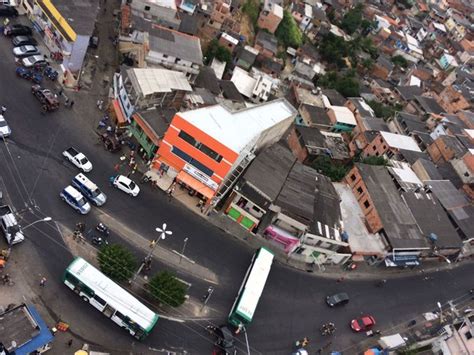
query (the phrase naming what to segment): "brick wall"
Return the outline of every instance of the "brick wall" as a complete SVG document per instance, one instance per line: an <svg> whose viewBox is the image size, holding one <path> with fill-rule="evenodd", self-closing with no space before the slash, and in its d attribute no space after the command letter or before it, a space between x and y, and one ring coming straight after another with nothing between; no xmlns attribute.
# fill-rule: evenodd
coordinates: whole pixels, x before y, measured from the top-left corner
<svg viewBox="0 0 474 355"><path fill-rule="evenodd" d="M308 152L306 148L301 144L298 133L295 129L294 126L290 131L290 132L286 139L289 147L293 154L298 160L300 162L305 162L308 157Z"/></svg>
<svg viewBox="0 0 474 355"><path fill-rule="evenodd" d="M364 215L366 224L368 228L371 233L375 233L379 231L383 228L382 222L374 205L370 195L364 182L357 168L358 167L353 167L346 176L345 180L351 188L354 195L355 196Z"/></svg>
<svg viewBox="0 0 474 355"><path fill-rule="evenodd" d="M427 151L434 163L436 164L449 161L450 160L454 157L454 151L446 145L444 141L442 136L438 138L432 143L432 144L428 146Z"/></svg>
<svg viewBox="0 0 474 355"><path fill-rule="evenodd" d="M381 135L380 134L375 138L373 139L371 143L366 146L363 150L363 155L366 156L382 156L390 150L390 149L385 141ZM394 154L397 152L391 152Z"/></svg>

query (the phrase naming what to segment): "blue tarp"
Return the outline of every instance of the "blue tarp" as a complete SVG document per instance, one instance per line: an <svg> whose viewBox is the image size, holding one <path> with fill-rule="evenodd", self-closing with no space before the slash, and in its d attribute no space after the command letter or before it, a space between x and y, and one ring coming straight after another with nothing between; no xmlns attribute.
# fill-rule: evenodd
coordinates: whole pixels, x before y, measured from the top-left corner
<svg viewBox="0 0 474 355"><path fill-rule="evenodd" d="M31 353L47 344L53 340L53 336L46 324L41 317L34 306L28 305L27 307L33 318L39 326L40 333L24 345L15 350L15 355L26 355Z"/></svg>

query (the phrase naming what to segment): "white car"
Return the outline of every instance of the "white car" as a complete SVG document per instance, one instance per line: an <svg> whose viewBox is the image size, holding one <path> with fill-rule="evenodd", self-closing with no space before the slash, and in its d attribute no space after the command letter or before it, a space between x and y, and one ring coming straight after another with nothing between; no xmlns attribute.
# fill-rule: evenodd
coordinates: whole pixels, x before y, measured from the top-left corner
<svg viewBox="0 0 474 355"><path fill-rule="evenodd" d="M135 197L139 194L140 190L137 184L127 177L122 175L118 175L112 179L112 185L120 190L121 190L131 196Z"/></svg>
<svg viewBox="0 0 474 355"><path fill-rule="evenodd" d="M37 47L32 45L22 45L24 46L20 46L13 48L13 54L17 57L24 57L36 55L39 55L40 53Z"/></svg>
<svg viewBox="0 0 474 355"><path fill-rule="evenodd" d="M66 149L62 154L64 157L78 168L84 172L90 172L93 168L92 164L83 153L79 152L79 151L72 147Z"/></svg>
<svg viewBox="0 0 474 355"><path fill-rule="evenodd" d="M10 136L11 132L11 130L6 121L3 115L0 115L0 137L4 137L3 138Z"/></svg>
<svg viewBox="0 0 474 355"><path fill-rule="evenodd" d="M26 57L22 59L22 63L24 67L29 68L30 68L37 65L40 66L45 66L48 64L42 55L34 55L32 56Z"/></svg>

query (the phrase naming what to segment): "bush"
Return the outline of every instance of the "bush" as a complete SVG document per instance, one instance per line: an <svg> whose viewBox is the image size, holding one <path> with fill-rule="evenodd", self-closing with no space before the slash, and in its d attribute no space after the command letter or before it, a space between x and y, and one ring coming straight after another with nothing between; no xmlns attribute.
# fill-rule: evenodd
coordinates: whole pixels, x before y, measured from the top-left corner
<svg viewBox="0 0 474 355"><path fill-rule="evenodd" d="M259 14L260 11L259 2L254 0L246 0L243 6L242 7L242 12L243 12L248 15L254 27L255 28L256 28Z"/></svg>
<svg viewBox="0 0 474 355"><path fill-rule="evenodd" d="M296 22L289 11L285 10L284 12L284 16L277 29L275 35L278 39L280 43L286 47L291 47L296 48L300 47L303 42L303 38L299 28Z"/></svg>
<svg viewBox="0 0 474 355"><path fill-rule="evenodd" d="M393 106L387 105L385 105L376 101L368 101L367 104L373 109L376 116L385 119L385 120L393 116L397 111L401 111L403 107L404 106L398 105Z"/></svg>
<svg viewBox="0 0 474 355"><path fill-rule="evenodd" d="M166 271L163 271L153 276L149 283L149 288L151 293L155 299L162 303L169 305L173 307L177 307L181 305L185 302L186 290L185 286L170 272Z"/></svg>
<svg viewBox="0 0 474 355"><path fill-rule="evenodd" d="M364 164L373 165L378 165L387 166L389 163L388 159L387 161L383 156L368 156L370 157L363 158L360 162Z"/></svg>
<svg viewBox="0 0 474 355"><path fill-rule="evenodd" d="M319 78L316 82L316 85L326 88L335 89L345 97L356 97L360 95L359 83L353 72L349 71L342 75L341 75L336 72L332 71Z"/></svg>
<svg viewBox="0 0 474 355"><path fill-rule="evenodd" d="M404 57L400 55L397 55L393 57L392 56L391 60L394 64L398 66L403 68L407 68L408 66L408 62Z"/></svg>
<svg viewBox="0 0 474 355"><path fill-rule="evenodd" d="M136 260L132 253L119 244L109 244L111 245L106 245L101 248L98 254L98 260L100 269L104 274L117 281L123 281L131 279L136 268Z"/></svg>
<svg viewBox="0 0 474 355"><path fill-rule="evenodd" d="M351 50L348 42L345 42L343 38L336 36L330 33L324 36L323 36L319 44L318 49L323 59L329 63L335 64L338 68L342 68L346 67L346 62L345 64L344 57L350 56Z"/></svg>
<svg viewBox="0 0 474 355"><path fill-rule="evenodd" d="M333 162L328 156L322 155L316 158L312 163L311 166L320 173L329 177L331 181L338 182L342 180L345 176L349 170L349 168L343 165Z"/></svg>
<svg viewBox="0 0 474 355"><path fill-rule="evenodd" d="M213 58L217 58L219 60L228 64L232 61L232 55L230 51L226 48L220 45L219 44L217 39L212 39L214 40L211 40L204 54L206 63L204 64L209 64L212 62Z"/></svg>

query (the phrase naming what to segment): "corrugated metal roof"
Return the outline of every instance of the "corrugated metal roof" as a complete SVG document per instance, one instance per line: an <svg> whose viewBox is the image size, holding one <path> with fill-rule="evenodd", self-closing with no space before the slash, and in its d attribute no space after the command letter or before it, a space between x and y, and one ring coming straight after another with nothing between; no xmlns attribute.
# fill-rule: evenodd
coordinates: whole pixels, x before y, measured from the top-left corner
<svg viewBox="0 0 474 355"><path fill-rule="evenodd" d="M192 92L192 89L184 73L180 72L163 69L145 68L135 68L127 70L127 73L136 91L140 93L143 96L147 96L155 93L159 93L177 91L183 91Z"/></svg>

